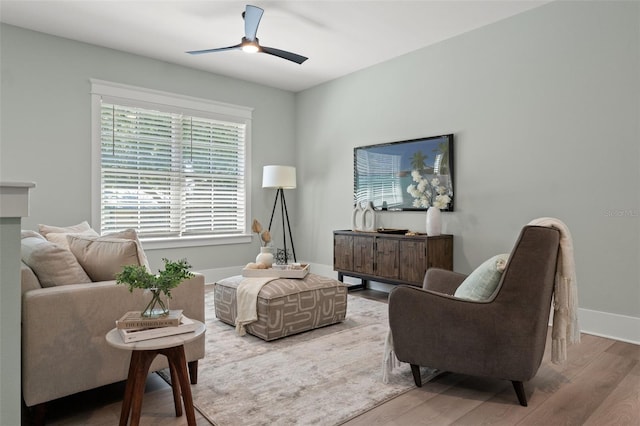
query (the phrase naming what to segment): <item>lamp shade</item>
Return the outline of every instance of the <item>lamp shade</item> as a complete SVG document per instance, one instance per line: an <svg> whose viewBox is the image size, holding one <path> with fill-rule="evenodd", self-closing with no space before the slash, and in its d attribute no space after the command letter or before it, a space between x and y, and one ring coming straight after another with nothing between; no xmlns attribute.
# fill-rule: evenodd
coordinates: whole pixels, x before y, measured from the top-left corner
<svg viewBox="0 0 640 426"><path fill-rule="evenodd" d="M263 166L263 171L262 188L275 188L292 189L296 188L296 171L295 167L289 166L273 165Z"/></svg>

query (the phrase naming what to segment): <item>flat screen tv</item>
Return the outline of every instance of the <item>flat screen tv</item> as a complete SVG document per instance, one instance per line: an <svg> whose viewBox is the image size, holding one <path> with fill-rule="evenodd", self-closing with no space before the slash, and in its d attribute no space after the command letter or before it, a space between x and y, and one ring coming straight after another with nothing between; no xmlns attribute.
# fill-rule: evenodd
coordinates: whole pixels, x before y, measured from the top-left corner
<svg viewBox="0 0 640 426"><path fill-rule="evenodd" d="M444 135L359 147L354 148L354 204L372 202L376 210L403 211L426 210L430 205L435 205L444 211L454 211L453 134Z"/></svg>

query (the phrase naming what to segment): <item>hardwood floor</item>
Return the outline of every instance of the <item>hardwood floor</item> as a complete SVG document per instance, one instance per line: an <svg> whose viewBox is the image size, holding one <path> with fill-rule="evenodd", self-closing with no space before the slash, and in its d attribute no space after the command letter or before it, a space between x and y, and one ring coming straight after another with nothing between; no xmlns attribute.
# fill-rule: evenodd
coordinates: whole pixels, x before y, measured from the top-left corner
<svg viewBox="0 0 640 426"><path fill-rule="evenodd" d="M344 424L348 426L461 425L573 425L597 426L610 425L623 426L640 424L640 346L595 336L582 334L582 344L569 346L568 362L564 367L551 364L548 349L536 377L524 384L529 406L523 407L519 405L510 382L445 373L422 387L413 389ZM113 425L118 423L124 383L119 383L61 399L50 404L46 424L57 425ZM142 408L141 425L186 425L186 417L175 418L170 387L157 374L149 374ZM349 294L386 302L387 294L371 290L361 290ZM197 426L207 426L212 424L196 411Z"/></svg>

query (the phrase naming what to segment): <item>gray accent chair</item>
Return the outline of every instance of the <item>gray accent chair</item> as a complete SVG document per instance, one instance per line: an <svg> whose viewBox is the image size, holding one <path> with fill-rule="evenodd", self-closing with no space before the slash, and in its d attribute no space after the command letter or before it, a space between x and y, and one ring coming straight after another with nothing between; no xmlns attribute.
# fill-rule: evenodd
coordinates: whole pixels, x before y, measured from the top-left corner
<svg viewBox="0 0 640 426"><path fill-rule="evenodd" d="M396 355L400 361L410 364L416 386L421 387L419 366L426 366L448 372L508 380L512 382L520 404L526 407L527 401L523 383L535 376L541 363L546 343L560 237L558 230L546 227L526 226L522 229L497 288L487 301L471 301L452 297L466 275L440 269L428 269L424 279L423 288L400 286L392 290L389 297L389 319Z"/></svg>

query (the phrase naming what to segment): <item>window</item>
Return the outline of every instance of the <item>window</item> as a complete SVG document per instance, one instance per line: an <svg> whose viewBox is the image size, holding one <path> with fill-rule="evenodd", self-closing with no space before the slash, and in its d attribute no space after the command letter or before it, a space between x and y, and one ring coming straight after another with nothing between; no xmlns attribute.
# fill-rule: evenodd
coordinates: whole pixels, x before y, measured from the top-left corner
<svg viewBox="0 0 640 426"><path fill-rule="evenodd" d="M142 239L181 240L195 241L205 239L212 240L248 236L248 178L247 149L250 132L250 110L246 108L92 80L94 124L94 162L99 170L94 173L94 200L94 224L99 223L102 234L130 228L136 229Z"/></svg>

